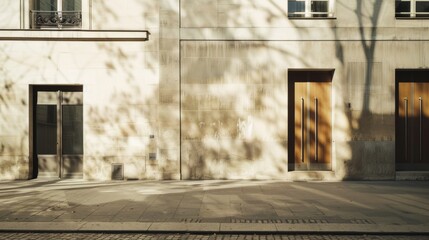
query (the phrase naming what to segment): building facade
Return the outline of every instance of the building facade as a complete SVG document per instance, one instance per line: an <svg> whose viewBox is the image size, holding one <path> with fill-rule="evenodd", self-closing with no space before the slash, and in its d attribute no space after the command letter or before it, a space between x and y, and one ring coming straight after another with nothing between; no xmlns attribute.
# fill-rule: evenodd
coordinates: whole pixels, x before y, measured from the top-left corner
<svg viewBox="0 0 429 240"><path fill-rule="evenodd" d="M0 131L0 180L50 177L104 180L117 179L215 179L359 180L427 179L429 171L429 26L429 0L268 0L218 0L2 0L0 4Z"/></svg>

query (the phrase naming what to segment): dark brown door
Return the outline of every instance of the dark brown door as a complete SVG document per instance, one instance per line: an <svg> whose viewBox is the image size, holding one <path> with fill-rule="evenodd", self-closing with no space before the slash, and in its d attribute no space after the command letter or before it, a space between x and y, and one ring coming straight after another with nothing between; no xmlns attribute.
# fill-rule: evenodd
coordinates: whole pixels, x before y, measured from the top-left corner
<svg viewBox="0 0 429 240"><path fill-rule="evenodd" d="M295 120L294 123L294 152L295 170L331 170L331 82L294 82L294 106L295 112L294 116Z"/></svg>
<svg viewBox="0 0 429 240"><path fill-rule="evenodd" d="M429 170L429 83L425 82L398 82L398 98L397 102L398 106L397 113L397 127L396 131L397 154L396 160L397 164L397 170Z"/></svg>

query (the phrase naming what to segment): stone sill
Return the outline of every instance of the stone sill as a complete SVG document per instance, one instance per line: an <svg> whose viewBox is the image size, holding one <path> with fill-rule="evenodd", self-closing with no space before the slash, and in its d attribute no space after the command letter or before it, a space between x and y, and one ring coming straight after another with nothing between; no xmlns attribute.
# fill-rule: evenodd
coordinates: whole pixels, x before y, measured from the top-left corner
<svg viewBox="0 0 429 240"><path fill-rule="evenodd" d="M338 18L334 17L288 17L289 20L335 20Z"/></svg>
<svg viewBox="0 0 429 240"><path fill-rule="evenodd" d="M65 29L61 30L39 29L24 30L18 29L20 30L0 30L0 40L27 40L32 41L36 40L51 41L148 41L149 39L150 32L146 30L100 30L96 31L92 30L73 30Z"/></svg>
<svg viewBox="0 0 429 240"><path fill-rule="evenodd" d="M395 17L396 20L429 20L429 17Z"/></svg>

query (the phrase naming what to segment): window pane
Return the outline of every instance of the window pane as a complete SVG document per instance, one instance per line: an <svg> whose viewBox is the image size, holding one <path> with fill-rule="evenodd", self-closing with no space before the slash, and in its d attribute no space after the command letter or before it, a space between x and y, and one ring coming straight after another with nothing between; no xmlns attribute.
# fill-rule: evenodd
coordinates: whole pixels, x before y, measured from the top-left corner
<svg viewBox="0 0 429 240"><path fill-rule="evenodd" d="M62 0L63 2L63 11L81 11L81 0Z"/></svg>
<svg viewBox="0 0 429 240"><path fill-rule="evenodd" d="M328 2L326 1L312 1L311 7L311 11L314 12L328 12Z"/></svg>
<svg viewBox="0 0 429 240"><path fill-rule="evenodd" d="M408 1L402 1L396 0L395 3L396 18L397 17L410 17L410 15L409 13L411 9L410 6L410 2ZM402 12L404 13L401 13Z"/></svg>
<svg viewBox="0 0 429 240"><path fill-rule="evenodd" d="M83 105L62 105L62 122L63 120L62 131L63 154L83 154Z"/></svg>
<svg viewBox="0 0 429 240"><path fill-rule="evenodd" d="M410 2L408 1L396 1L395 3L396 7L395 8L397 13L402 12L410 12Z"/></svg>
<svg viewBox="0 0 429 240"><path fill-rule="evenodd" d="M44 11L57 11L57 0L35 0L35 10Z"/></svg>
<svg viewBox="0 0 429 240"><path fill-rule="evenodd" d="M311 6L311 12L315 13L317 14L312 14L312 17L328 17L328 13L327 15L328 9L328 2L326 1L312 1ZM322 12L324 14L319 14Z"/></svg>
<svg viewBox="0 0 429 240"><path fill-rule="evenodd" d="M289 13L300 12L305 12L305 2L303 1L297 1L291 0L293 1L288 1L288 11Z"/></svg>
<svg viewBox="0 0 429 240"><path fill-rule="evenodd" d="M37 138L36 142L37 154L51 154L56 155L57 129L57 116L56 105L37 105L36 110L36 138Z"/></svg>
<svg viewBox="0 0 429 240"><path fill-rule="evenodd" d="M418 1L417 3L416 1L416 12L429 12L429 2Z"/></svg>

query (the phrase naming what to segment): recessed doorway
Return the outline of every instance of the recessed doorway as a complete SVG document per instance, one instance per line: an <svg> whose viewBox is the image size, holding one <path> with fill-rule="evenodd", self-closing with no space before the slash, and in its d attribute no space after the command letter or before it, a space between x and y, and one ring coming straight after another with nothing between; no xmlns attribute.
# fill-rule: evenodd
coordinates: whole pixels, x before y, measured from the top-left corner
<svg viewBox="0 0 429 240"><path fill-rule="evenodd" d="M429 70L397 70L396 73L396 146L396 170L401 171L429 171L429 143Z"/></svg>
<svg viewBox="0 0 429 240"><path fill-rule="evenodd" d="M30 151L33 151L33 177L64 178L83 178L83 101L82 86L32 86L32 103L32 108L30 112L32 123L32 142Z"/></svg>
<svg viewBox="0 0 429 240"><path fill-rule="evenodd" d="M333 70L324 71L316 70L312 71L296 70L288 72L289 86L289 117L288 121L289 127L289 147L289 170L309 171L324 170L331 170L331 148L332 136L331 132L332 114L331 86Z"/></svg>

